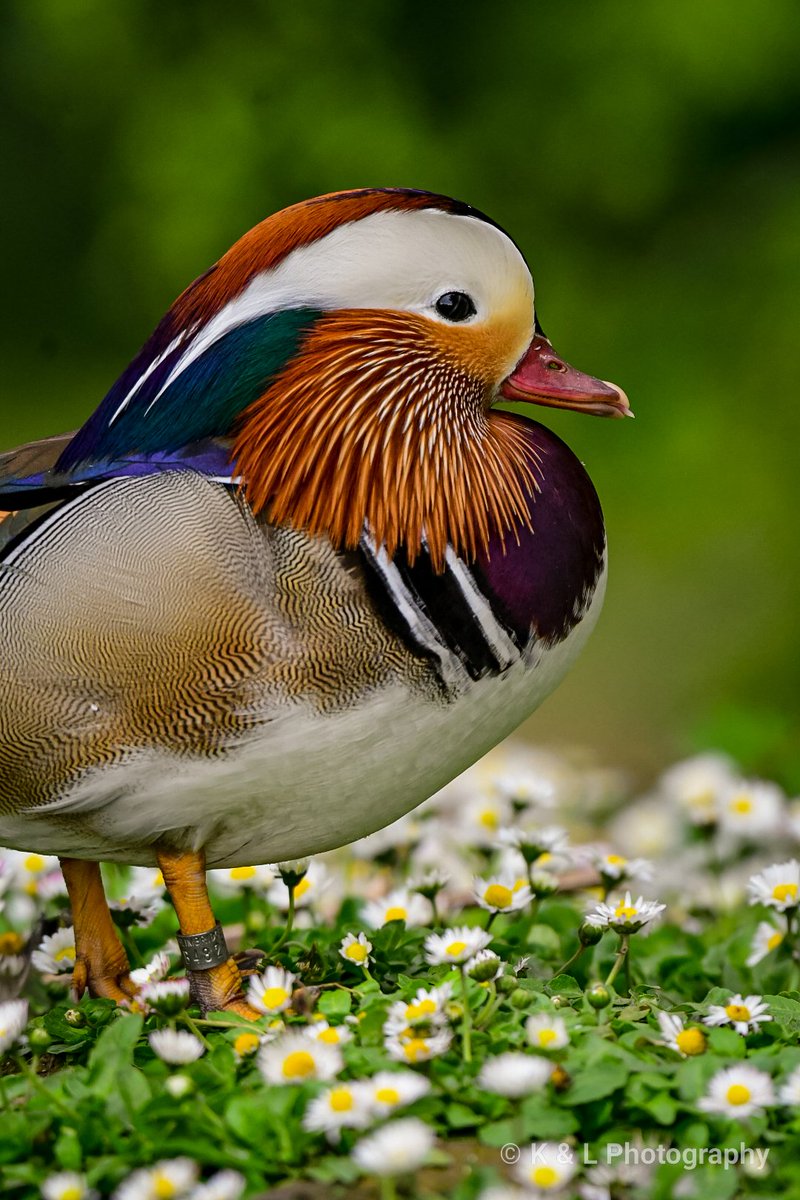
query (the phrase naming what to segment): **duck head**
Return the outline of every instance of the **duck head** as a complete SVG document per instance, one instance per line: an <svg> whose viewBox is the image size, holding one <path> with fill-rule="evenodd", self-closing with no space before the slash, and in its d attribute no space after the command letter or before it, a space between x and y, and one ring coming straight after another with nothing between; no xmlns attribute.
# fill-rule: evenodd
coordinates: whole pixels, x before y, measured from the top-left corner
<svg viewBox="0 0 800 1200"><path fill-rule="evenodd" d="M614 417L629 413L626 397L617 387L584 374L559 359L536 322L532 276L518 247L500 228L476 210L442 196L400 189L368 189L324 196L281 211L254 228L179 297L146 346L75 440L63 466L97 452L154 453L201 438L230 436L237 477L252 510L331 538L340 547L355 547L366 528L391 556L401 544L412 560L424 545L439 570L448 544L471 559L528 517L539 469L517 422L494 407L502 398Z"/></svg>

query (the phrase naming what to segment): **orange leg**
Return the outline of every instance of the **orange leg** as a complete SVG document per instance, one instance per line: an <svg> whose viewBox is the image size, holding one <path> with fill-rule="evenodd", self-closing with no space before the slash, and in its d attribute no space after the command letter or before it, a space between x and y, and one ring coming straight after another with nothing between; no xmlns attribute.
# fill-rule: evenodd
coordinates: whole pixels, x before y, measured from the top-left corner
<svg viewBox="0 0 800 1200"><path fill-rule="evenodd" d="M216 924L207 891L203 852L178 853L163 851L157 854L157 861L178 918L181 934L187 937L210 933ZM246 1002L242 990L242 976L233 958L229 955L226 960L205 969L187 969L193 996L204 1012L222 1010L234 1011L247 1018L256 1019L263 1015Z"/></svg>
<svg viewBox="0 0 800 1200"><path fill-rule="evenodd" d="M60 861L72 909L76 944L76 962L73 974L73 986L79 998L88 987L90 995L106 997L119 1001L127 1001L137 990L129 978L129 963L114 926L105 896L98 863L62 857Z"/></svg>

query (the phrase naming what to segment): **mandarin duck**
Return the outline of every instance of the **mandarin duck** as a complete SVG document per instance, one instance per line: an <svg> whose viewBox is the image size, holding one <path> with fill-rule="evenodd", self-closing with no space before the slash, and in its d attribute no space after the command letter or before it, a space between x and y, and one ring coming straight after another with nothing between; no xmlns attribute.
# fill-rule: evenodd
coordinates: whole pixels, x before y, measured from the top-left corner
<svg viewBox="0 0 800 1200"><path fill-rule="evenodd" d="M184 291L82 429L0 455L0 627L0 844L60 856L73 912L76 941L75 988L124 1002L136 992L104 895L98 861L159 866L178 918L180 945L195 997L204 1010L227 1008L255 1018L206 892L205 869L294 859L338 846L393 822L458 774L516 727L561 680L598 619L605 582L605 534L600 504L583 466L565 444L540 424L495 408L504 399L613 417L630 413L621 389L573 369L557 356L536 320L532 276L516 243L481 211L443 196L407 189L367 189L326 195L282 210L255 227Z"/></svg>

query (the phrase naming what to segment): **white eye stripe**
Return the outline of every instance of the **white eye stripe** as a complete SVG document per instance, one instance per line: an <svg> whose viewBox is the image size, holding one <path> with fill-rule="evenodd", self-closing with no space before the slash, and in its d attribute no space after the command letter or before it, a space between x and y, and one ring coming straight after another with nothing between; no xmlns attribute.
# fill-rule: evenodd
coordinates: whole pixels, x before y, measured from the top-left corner
<svg viewBox="0 0 800 1200"><path fill-rule="evenodd" d="M501 230L479 219L428 209L424 210L379 212L338 228L316 242L293 251L272 270L255 276L244 290L199 330L153 399L154 404L179 375L227 332L249 321L278 310L305 307L332 310L343 308L382 308L422 313L444 324L449 324L433 309L438 298L448 291L465 291L472 299L480 318L511 302L529 305L533 321L533 286L526 263L514 244ZM140 384L140 380L120 407L120 412Z"/></svg>

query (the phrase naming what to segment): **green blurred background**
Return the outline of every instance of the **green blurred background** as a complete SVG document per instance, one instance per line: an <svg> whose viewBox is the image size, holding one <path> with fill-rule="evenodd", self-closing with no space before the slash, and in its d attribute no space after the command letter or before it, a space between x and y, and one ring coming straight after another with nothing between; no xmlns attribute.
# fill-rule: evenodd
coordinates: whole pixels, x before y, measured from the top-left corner
<svg viewBox="0 0 800 1200"><path fill-rule="evenodd" d="M2 328L3 446L77 426L95 406L178 292L247 228L276 208L323 191L372 184L419 186L462 197L495 217L520 243L536 275L539 315L556 348L576 366L624 385L639 419L625 424L543 414L586 462L605 506L612 565L606 609L590 649L569 679L525 729L538 740L583 743L604 758L649 772L692 745L715 742L738 752L753 769L776 771L800 786L794 740L798 725L798 438L797 301L800 282L800 166L798 129L800 14L796 0L681 0L645 5L618 0L442 5L388 3L178 3L118 0L6 0L0 18L6 314Z"/></svg>

